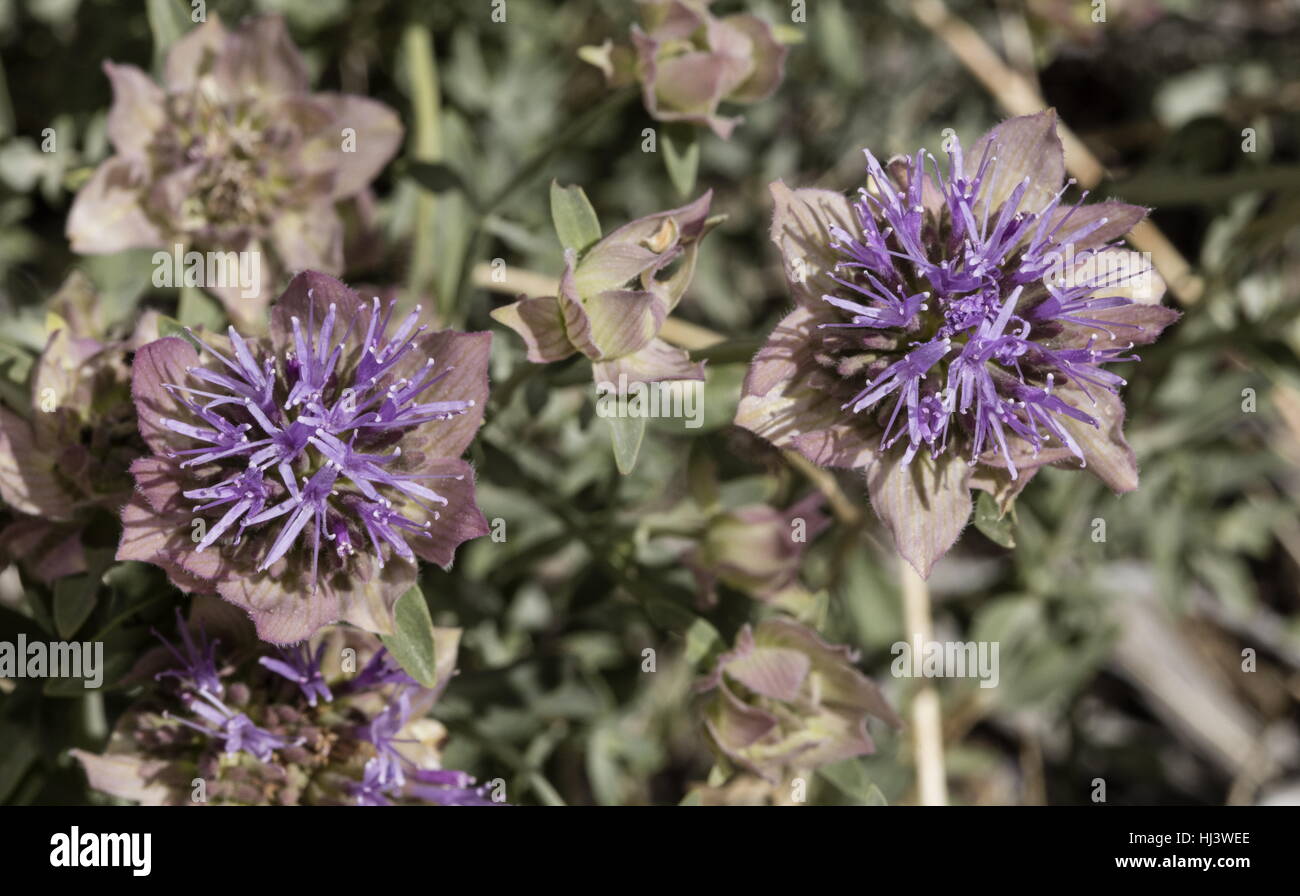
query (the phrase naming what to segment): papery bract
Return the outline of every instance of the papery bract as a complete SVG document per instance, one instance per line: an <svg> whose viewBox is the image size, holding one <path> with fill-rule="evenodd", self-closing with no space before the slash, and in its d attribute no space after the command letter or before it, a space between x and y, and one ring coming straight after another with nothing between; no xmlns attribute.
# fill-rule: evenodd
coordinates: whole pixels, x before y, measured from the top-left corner
<svg viewBox="0 0 1300 896"><path fill-rule="evenodd" d="M761 621L755 628L745 625L737 636L735 648L719 658L713 671L698 686L705 695L703 710L706 730L713 746L731 761L776 783L795 770L811 770L836 761L874 752L874 743L867 730L868 719L872 717L901 728L901 721L874 684L853 666L856 657L850 649L828 645L815 632L788 618L774 617Z"/></svg>
<svg viewBox="0 0 1300 896"><path fill-rule="evenodd" d="M751 504L713 514L705 524L697 548L686 558L708 603L713 601L718 582L764 601L777 603L788 590L803 590L798 583L806 548L830 523L821 509L822 497L816 493L784 510L765 504Z"/></svg>
<svg viewBox="0 0 1300 896"><path fill-rule="evenodd" d="M646 216L618 228L582 252L566 249L565 267L556 296L530 297L493 310L492 317L524 338L530 360L538 364L558 361L580 352L592 360L596 383L645 382L704 378L702 363L693 363L686 352L668 344L658 336L663 323L685 293L693 275L700 242L716 222L708 217L711 191L686 206Z"/></svg>
<svg viewBox="0 0 1300 896"><path fill-rule="evenodd" d="M400 146L403 130L394 111L365 97L311 92L307 68L280 17L254 17L229 30L215 13L207 21L179 39L169 50L161 86L136 66L104 63L115 96L108 120L108 136L117 152L102 164L78 194L68 216L67 233L75 252L93 254L140 248L259 253L259 293L251 296L231 283L202 283L224 301L233 320L245 327L264 325L263 312L283 274L309 269L342 274L344 228L336 204L360 195Z"/></svg>
<svg viewBox="0 0 1300 896"><path fill-rule="evenodd" d="M771 96L783 79L786 48L777 39L771 24L747 12L720 17L713 16L708 0L641 0L643 26L631 26L632 47L616 46L609 40L599 47L583 47L581 57L601 69L612 86L640 82L645 109L660 122L678 121L707 126L726 140L742 119L719 114L721 103L753 104Z"/></svg>
<svg viewBox="0 0 1300 896"><path fill-rule="evenodd" d="M131 335L108 331L95 313L101 299L84 275L73 273L51 299L47 319L48 339L31 372L30 406L20 410L0 407L0 497L17 518L0 529L0 552L24 566L35 578L48 581L86 571L86 533L114 515L128 498L133 484L126 467L143 450L130 401L130 353L139 345L157 336L157 314L143 314Z"/></svg>

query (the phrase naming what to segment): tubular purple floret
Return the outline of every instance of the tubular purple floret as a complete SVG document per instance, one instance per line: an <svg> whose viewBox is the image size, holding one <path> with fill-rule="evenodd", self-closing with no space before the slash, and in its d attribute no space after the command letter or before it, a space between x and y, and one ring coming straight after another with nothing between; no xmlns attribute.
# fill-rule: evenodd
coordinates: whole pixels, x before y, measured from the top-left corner
<svg viewBox="0 0 1300 896"><path fill-rule="evenodd" d="M179 607L175 614L182 646L180 650L155 629L151 629L152 633L180 665L178 669L170 669L157 673L154 678L174 677L198 690L221 696L224 690L216 662L216 649L220 642L215 639L209 640L201 624L197 643L186 624Z"/></svg>

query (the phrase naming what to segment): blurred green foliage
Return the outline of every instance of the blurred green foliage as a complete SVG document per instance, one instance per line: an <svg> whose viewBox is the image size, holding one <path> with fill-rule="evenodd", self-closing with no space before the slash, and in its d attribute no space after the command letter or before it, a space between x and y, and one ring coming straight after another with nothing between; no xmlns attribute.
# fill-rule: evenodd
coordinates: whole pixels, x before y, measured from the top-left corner
<svg viewBox="0 0 1300 896"><path fill-rule="evenodd" d="M1295 747L1279 748L1262 781L1206 749L1197 718L1181 718L1117 651L1130 603L1148 604L1259 737L1296 740L1300 683L1300 357L1300 24L1290 3L1114 2L1111 22L1092 23L1082 2L950 3L1029 77L1109 168L1100 194L1155 206L1154 219L1207 281L1204 298L1127 372L1128 434L1141 462L1142 488L1120 499L1074 471L1050 470L1033 482L1005 521L986 513L931 579L940 637L1000 642L1001 686L943 682L951 783L959 801L1088 803L1094 777L1107 779L1110 802L1250 802L1295 780ZM814 486L775 452L728 425L749 353L791 303L766 233L771 180L850 191L862 183L861 147L885 154L938 146L944 127L973 137L1002 116L993 99L909 13L906 3L809 2L807 23L789 23L788 3L740 3L780 24L792 44L785 83L773 99L751 107L730 142L700 134L697 189L712 188L726 222L708 243L679 316L723 334L729 343L711 351L702 429L649 425L634 472L621 476L593 406L587 361L534 368L513 336L496 328L489 420L472 451L484 511L506 534L466 545L451 572L428 568L421 580L435 624L465 628L460 674L434 712L450 729L447 766L507 779L512 802L669 803L721 798L703 786L713 765L689 708L693 675L760 608L724 586L717 606L704 607L682 558L692 541L673 527L702 500L692 466L711 461L721 507L764 501L784 508ZM408 149L376 185L383 246L348 278L433 296L448 325L489 330L488 310L508 298L480 288L472 268L501 258L509 269L558 276L563 259L551 225L549 181L582 184L606 227L676 204L669 166L641 148L650 121L634 95L611 96L576 48L625 35L633 10L620 0L509 1L507 22L493 22L486 2L232 0L206 4L229 21L257 11L284 13L323 87L369 94L398 109L408 130ZM191 322L213 319L211 300L152 288L141 256L72 257L61 229L71 195L106 152L104 58L150 66L171 5L81 0L0 0L0 365L4 403L17 408L32 359L45 340L44 303L73 266L86 271L104 293L104 325L120 327L145 307ZM39 586L10 568L0 575L0 640L25 632L103 638L120 676L179 598L154 568L116 564L103 577ZM893 559L870 524L840 524L814 542L805 560L806 620L864 651L863 667L905 706L911 684L889 678L890 644L904 637ZM0 693L0 801L81 802L89 799L64 750L98 745L128 696L120 686L92 696L28 682ZM827 768L813 783L812 802L874 804L913 798L907 738L882 733L876 756ZM865 508L864 484L842 476L838 486ZM1244 648L1258 650L1258 672L1240 670ZM57 152L41 151L44 128L57 136Z"/></svg>

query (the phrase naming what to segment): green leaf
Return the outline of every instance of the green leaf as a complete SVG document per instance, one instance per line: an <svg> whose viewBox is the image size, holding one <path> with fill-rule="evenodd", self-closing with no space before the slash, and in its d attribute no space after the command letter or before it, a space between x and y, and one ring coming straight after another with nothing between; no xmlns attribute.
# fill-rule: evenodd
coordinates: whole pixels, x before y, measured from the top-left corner
<svg viewBox="0 0 1300 896"><path fill-rule="evenodd" d="M975 527L998 545L1010 549L1016 547L1012 518L1010 514L1000 515L996 500L989 493L981 491L977 500L974 518Z"/></svg>
<svg viewBox="0 0 1300 896"><path fill-rule="evenodd" d="M11 97L6 77L2 66L0 66L0 138L8 138L14 134L15 126Z"/></svg>
<svg viewBox="0 0 1300 896"><path fill-rule="evenodd" d="M201 327L210 331L220 331L226 322L220 306L203 291L195 287L186 286L181 288L177 314L179 324L192 327Z"/></svg>
<svg viewBox="0 0 1300 896"><path fill-rule="evenodd" d="M689 663L693 665L698 665L707 661L725 648L718 630L706 619L699 617L691 624L686 633L686 656Z"/></svg>
<svg viewBox="0 0 1300 896"><path fill-rule="evenodd" d="M156 266L153 260L158 251L147 249L138 249L85 257L79 261L79 265L86 273L98 289L97 309L105 324L122 323L135 319L136 309L141 296L152 289L152 276Z"/></svg>
<svg viewBox="0 0 1300 896"><path fill-rule="evenodd" d="M863 41L863 29L854 25L854 16L846 10L842 2L819 4L817 19L813 26L813 34L809 36L819 49L820 60L824 65L828 80L844 85L858 85L866 76L866 61L869 57L869 52Z"/></svg>
<svg viewBox="0 0 1300 896"><path fill-rule="evenodd" d="M437 667L434 629L425 598L418 586L414 586L399 598L394 608L394 634L381 636L382 642L407 673L423 686L431 688L437 685Z"/></svg>
<svg viewBox="0 0 1300 896"><path fill-rule="evenodd" d="M883 794L871 780L861 761L857 759L848 759L819 768L817 774L830 784L854 805L867 806L884 806L888 804Z"/></svg>
<svg viewBox="0 0 1300 896"><path fill-rule="evenodd" d="M22 609L33 611L31 616L14 608L0 605L0 641L14 642L20 633L30 640L45 640L52 632L51 628L45 624L34 612L38 604L34 599L34 592L28 592L28 605Z"/></svg>
<svg viewBox="0 0 1300 896"><path fill-rule="evenodd" d="M576 185L561 187L557 181L552 181L550 193L552 219L561 244L567 249L573 249L580 254L600 239L601 231L598 217L583 189Z"/></svg>
<svg viewBox="0 0 1300 896"><path fill-rule="evenodd" d="M155 71L161 73L167 52L173 43L189 30L192 24L189 4L181 0L147 0L146 4L147 16L153 40L153 63Z"/></svg>
<svg viewBox="0 0 1300 896"><path fill-rule="evenodd" d="M599 805L608 806L620 805L622 799L621 772L618 761L617 732L612 724L606 723L594 728L587 742L586 767L596 801Z"/></svg>
<svg viewBox="0 0 1300 896"><path fill-rule="evenodd" d="M717 465L711 454L702 447L704 443L696 441L692 443L692 449L688 464L688 486L693 501L701 511L709 511L718 506L720 499L717 475Z"/></svg>
<svg viewBox="0 0 1300 896"><path fill-rule="evenodd" d="M899 596L887 564L879 563L861 536L847 533L838 536L837 551L845 557L842 578L836 586L837 596L845 610L859 645L870 650L884 650L905 635Z"/></svg>
<svg viewBox="0 0 1300 896"><path fill-rule="evenodd" d="M624 475L630 474L635 466L645 431L646 417L612 416L606 418L611 428L612 443L617 467L620 473Z"/></svg>
<svg viewBox="0 0 1300 896"><path fill-rule="evenodd" d="M38 744L34 726L19 725L7 720L0 722L0 743L4 743L4 750L0 752L0 802L6 802L30 766L35 762L39 755Z"/></svg>
<svg viewBox="0 0 1300 896"><path fill-rule="evenodd" d="M56 630L60 638L69 639L75 634L96 606L98 582L89 575L78 575L62 578L55 583L53 591L53 616Z"/></svg>
<svg viewBox="0 0 1300 896"><path fill-rule="evenodd" d="M178 337L187 339L192 341L185 324L173 317L160 314L158 318L158 329L160 338Z"/></svg>
<svg viewBox="0 0 1300 896"><path fill-rule="evenodd" d="M689 125L669 125L664 128L663 138L664 160L670 178L676 190L682 198L686 198L694 191L700 156L700 147L697 128Z"/></svg>

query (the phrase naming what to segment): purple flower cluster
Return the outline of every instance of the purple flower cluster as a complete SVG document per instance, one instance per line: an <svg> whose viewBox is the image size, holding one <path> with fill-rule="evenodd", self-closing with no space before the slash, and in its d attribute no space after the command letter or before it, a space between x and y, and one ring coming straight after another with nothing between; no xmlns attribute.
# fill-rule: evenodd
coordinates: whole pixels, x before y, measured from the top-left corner
<svg viewBox="0 0 1300 896"><path fill-rule="evenodd" d="M427 535L432 522L411 520L396 509L389 490L395 490L423 508L436 521L447 499L421 482L455 476L399 472L387 468L402 455L400 445L387 454L358 450L361 446L431 421L447 420L474 407L474 399L419 400L451 370L436 371L435 358L427 357L414 375L398 376L393 373L414 349L426 327L418 324L420 307L408 314L391 338L386 336L394 304L383 310L376 296L366 317L353 317L340 335L336 304L331 303L322 323L292 317L294 346L283 359L288 397L277 398L276 360L269 356L259 363L243 338L231 327L232 359L191 334L225 369L190 367L186 371L207 389L168 383L201 425L166 417L164 426L206 445L176 453L186 468L238 457L247 467L215 485L184 492L185 497L200 502L197 511L228 507L199 543L198 550L205 550L237 523L236 544L247 529L285 518L257 570L265 570L287 553L305 531L311 554L311 590L315 589L322 537L344 560L356 550L348 521L355 520L373 548L378 567L384 567L385 545L405 561L416 561L407 539ZM347 387L335 382L336 367L354 334L360 335L359 360ZM272 476L285 486L283 500L273 501ZM227 408L242 409L242 415L228 415ZM246 414L252 422L235 422Z"/></svg>
<svg viewBox="0 0 1300 896"><path fill-rule="evenodd" d="M443 672L435 689L424 688L404 673L372 636L338 626L326 629L310 644L278 649L253 640L244 621L227 627L232 645L208 637L204 615L221 625L230 622L229 613L200 602L198 618L187 624L178 610L179 645L157 635L165 646L143 662L160 686L135 710L127 714L106 755L76 753L97 789L142 802L184 803L196 800L186 778L203 777L208 803L497 805L485 787L463 772L439 768L436 746L426 727L438 724L423 718L454 668L458 631L437 630ZM369 654L364 666L349 674L340 659L354 663Z"/></svg>
<svg viewBox="0 0 1300 896"><path fill-rule="evenodd" d="M875 193L863 188L853 206L859 228L854 234L833 226L834 246L843 256L833 280L849 292L822 298L851 316L847 323L822 323L820 327L900 331L906 348L900 357L885 366L843 407L857 414L879 406L887 412L882 447L887 449L905 437L904 465L924 446L936 457L947 450L958 414L972 465L988 449L1001 456L1012 478L1018 475L1008 437L1020 437L1036 456L1053 438L1084 463L1085 452L1058 419L1063 415L1096 427L1099 423L1083 409L1053 393L1057 383L1073 382L1093 405L1093 389L1114 392L1125 382L1102 365L1137 359L1127 333L1139 325L1098 318L1095 313L1133 303L1115 289L1127 290L1152 274L1149 264L1087 270L1086 262L1118 244L1093 238L1111 219L1082 212L1085 206L1062 202L1071 180L1042 205L1028 201L1032 179L1027 175L1013 185L990 140L973 169L968 169L959 140L953 137L947 178L934 158L923 152L894 166L892 177L869 150L865 152ZM1070 348L1052 347L1063 321L1096 329L1086 345ZM1041 285L1042 293L1035 304L1021 303L1028 285ZM1009 196L996 208L986 197L1009 187ZM1053 276L1071 258L1079 276ZM926 160L934 170L933 180L926 175Z"/></svg>
<svg viewBox="0 0 1300 896"><path fill-rule="evenodd" d="M797 306L778 325L751 364L735 423L820 465L864 471L872 504L902 553L923 575L956 540L972 512L971 488L987 491L1004 514L1037 469L1047 465L1084 466L1119 494L1137 488L1137 462L1123 435L1124 406L1117 392L1125 381L1108 366L1137 359L1133 347L1152 342L1178 315L1159 303L1165 284L1143 256L1117 243L1147 216L1146 209L1115 201L1072 203L1053 111L1008 120L982 137L968 154L952 136L946 171L925 151L883 164L867 151L867 183L852 202L840 193L774 184L773 240L781 251Z"/></svg>
<svg viewBox="0 0 1300 896"><path fill-rule="evenodd" d="M246 339L240 332L162 339L142 347L133 364L133 389L142 435L153 454L132 465L138 491L123 512L124 532L117 558L148 561L164 568L184 591L218 594L250 613L264 639L284 645L301 641L322 625L342 619L376 633L392 631L392 604L415 582L417 558L448 567L459 543L486 533L486 523L474 500L473 470L460 458L483 419L490 336L429 330L418 307L395 322L394 305L362 298L335 279L308 271L296 277L272 311L270 339Z"/></svg>

